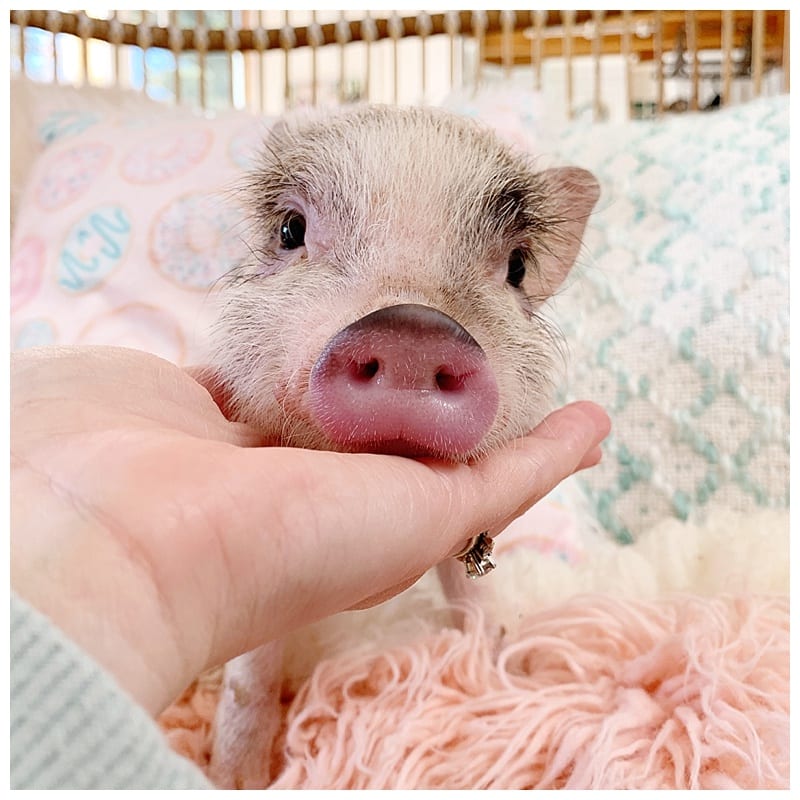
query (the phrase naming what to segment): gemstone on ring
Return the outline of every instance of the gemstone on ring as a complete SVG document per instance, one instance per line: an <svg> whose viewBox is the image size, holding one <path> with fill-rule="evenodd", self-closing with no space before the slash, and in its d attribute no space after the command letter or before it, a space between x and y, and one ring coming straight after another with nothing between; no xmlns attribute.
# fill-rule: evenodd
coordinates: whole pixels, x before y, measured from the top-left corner
<svg viewBox="0 0 800 800"><path fill-rule="evenodd" d="M496 562L491 556L494 545L493 539L488 536L488 530L477 535L461 553L454 557L465 564L467 577L474 579L485 575L497 567Z"/></svg>

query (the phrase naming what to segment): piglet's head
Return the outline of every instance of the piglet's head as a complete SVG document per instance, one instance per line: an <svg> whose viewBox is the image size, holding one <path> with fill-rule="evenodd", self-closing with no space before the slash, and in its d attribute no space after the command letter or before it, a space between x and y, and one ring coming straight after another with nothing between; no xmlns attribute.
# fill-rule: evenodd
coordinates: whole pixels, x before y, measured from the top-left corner
<svg viewBox="0 0 800 800"><path fill-rule="evenodd" d="M557 289L576 259L585 225L599 194L593 175L577 167L537 171L529 160L471 121L438 110L371 107L341 113L291 118L275 127L265 144L263 161L248 179L250 259L238 266L225 287L222 311L214 333L213 365L223 386L231 416L254 425L277 444L466 460L534 427L547 409L557 337L537 310Z"/></svg>

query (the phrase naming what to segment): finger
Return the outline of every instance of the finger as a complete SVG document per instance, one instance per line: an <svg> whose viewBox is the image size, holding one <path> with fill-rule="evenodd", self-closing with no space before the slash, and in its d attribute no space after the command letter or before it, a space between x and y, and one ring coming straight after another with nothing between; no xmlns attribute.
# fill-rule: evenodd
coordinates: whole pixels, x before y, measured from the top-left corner
<svg viewBox="0 0 800 800"><path fill-rule="evenodd" d="M207 418L207 427L205 431L194 431L198 435L213 438L241 447L254 447L265 446L271 443L259 432L249 425L232 419L230 390L224 382L217 371L210 367L202 365L188 365L181 371L207 392L216 408L203 407L203 412Z"/></svg>
<svg viewBox="0 0 800 800"><path fill-rule="evenodd" d="M406 580L399 584L381 592L371 595L345 610L362 610L370 608L386 601L405 591L415 584L423 577L424 573Z"/></svg>
<svg viewBox="0 0 800 800"><path fill-rule="evenodd" d="M205 388L224 415L229 417L230 392L225 383L218 372L211 367L204 365L190 365L183 368L183 371L187 374L195 381Z"/></svg>
<svg viewBox="0 0 800 800"><path fill-rule="evenodd" d="M603 453L601 447L598 446L589 451L576 469L576 472L591 468L597 465L602 459Z"/></svg>
<svg viewBox="0 0 800 800"><path fill-rule="evenodd" d="M209 579L215 595L227 598L217 630L221 633L214 650L221 661L314 620L353 606L414 580L481 530L499 531L579 467L608 431L608 417L593 404L576 404L551 414L536 430L474 465L427 463L392 456L328 453L278 448L240 450L219 461L219 477L226 485L213 496L228 499L217 507L219 525L224 527L224 569ZM253 612L243 625L239 612L243 607Z"/></svg>
<svg viewBox="0 0 800 800"><path fill-rule="evenodd" d="M494 535L500 532L558 485L563 480L577 471L591 465L598 456L599 446L610 430L610 421L604 410L592 403L581 402L571 404L552 413L528 435L511 443L481 464L476 465L477 477L484 486L474 490L485 502L471 505L467 497L460 501L475 511L475 520L469 536L485 530Z"/></svg>

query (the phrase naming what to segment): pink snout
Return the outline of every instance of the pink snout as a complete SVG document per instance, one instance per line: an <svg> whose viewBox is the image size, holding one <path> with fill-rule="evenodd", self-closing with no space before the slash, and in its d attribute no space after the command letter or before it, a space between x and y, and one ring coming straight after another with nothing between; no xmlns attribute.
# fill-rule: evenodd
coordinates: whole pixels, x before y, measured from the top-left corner
<svg viewBox="0 0 800 800"><path fill-rule="evenodd" d="M382 308L346 327L329 340L313 368L309 384L309 401L315 422L342 450L457 459L475 450L491 426L498 409L498 390L495 378L481 347L457 321L433 308L413 303Z"/></svg>

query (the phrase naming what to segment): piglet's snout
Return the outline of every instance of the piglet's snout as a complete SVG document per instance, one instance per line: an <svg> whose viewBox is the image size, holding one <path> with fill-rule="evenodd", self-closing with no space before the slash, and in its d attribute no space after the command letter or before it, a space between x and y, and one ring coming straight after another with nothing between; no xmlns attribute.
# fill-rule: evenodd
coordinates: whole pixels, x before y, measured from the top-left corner
<svg viewBox="0 0 800 800"><path fill-rule="evenodd" d="M458 458L474 451L491 426L498 408L498 387L483 349L457 321L433 308L413 303L382 308L346 327L329 340L313 368L309 385L309 402L316 423L341 449L404 455Z"/></svg>

